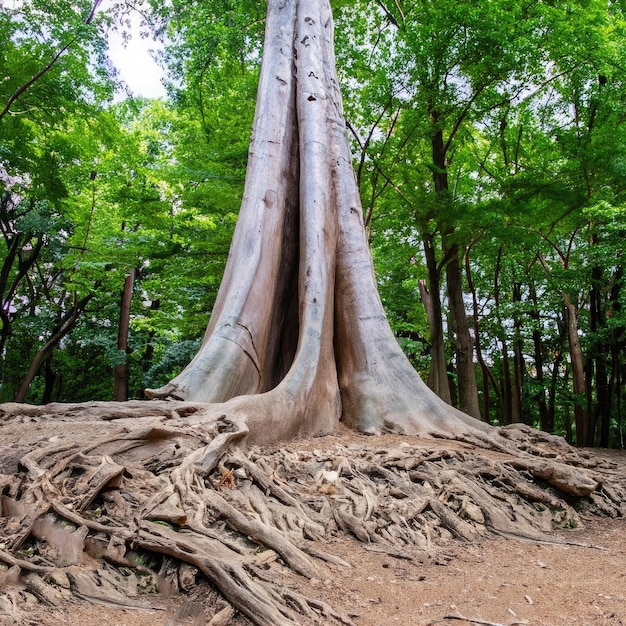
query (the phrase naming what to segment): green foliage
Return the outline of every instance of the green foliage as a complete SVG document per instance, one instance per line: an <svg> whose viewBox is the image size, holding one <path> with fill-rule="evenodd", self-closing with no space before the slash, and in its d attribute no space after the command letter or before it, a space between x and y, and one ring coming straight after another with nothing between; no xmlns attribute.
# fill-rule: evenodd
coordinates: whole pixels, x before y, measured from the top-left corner
<svg viewBox="0 0 626 626"><path fill-rule="evenodd" d="M407 285L412 285L412 301L417 304L416 280L427 279L423 246L434 244L438 270L442 275L451 243L469 250L474 292L466 284L468 316L470 295L475 298L481 350L498 386L490 383L491 419L505 424L510 418L514 359L521 359L522 418L540 426L538 397L544 397L556 421L552 427L572 437L571 369L563 308L564 292L576 301L578 329L586 356L588 376L594 376L603 358L614 386L620 377L610 360L624 349L623 288L624 125L616 114L624 100L624 15L621 6L599 2L558 3L490 2L334 2L338 25L337 46L347 114L353 134L358 174L383 300L398 333L406 325L428 341L428 326L419 306L407 307ZM591 378L586 399L594 411L619 411L616 393L610 406L596 394ZM605 302L595 314L589 307L594 287ZM536 371L537 349L542 359L541 372Z"/></svg>

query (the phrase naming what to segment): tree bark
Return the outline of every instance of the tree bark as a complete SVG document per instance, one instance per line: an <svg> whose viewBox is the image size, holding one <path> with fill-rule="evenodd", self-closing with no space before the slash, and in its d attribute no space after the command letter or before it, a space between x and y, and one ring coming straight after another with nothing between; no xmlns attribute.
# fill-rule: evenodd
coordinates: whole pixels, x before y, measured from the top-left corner
<svg viewBox="0 0 626 626"><path fill-rule="evenodd" d="M450 247L450 260L446 266L446 272L448 291L448 296L455 340L455 347L458 382L459 407L463 412L480 419L480 412L475 367L473 359L474 350L469 328L463 295L460 256L460 252L456 244Z"/></svg>
<svg viewBox="0 0 626 626"><path fill-rule="evenodd" d="M454 229L447 225L442 234L442 241L446 272L446 281L452 329L454 333L459 405L462 411L480 419L475 367L473 361L473 347L464 302L462 283L462 275L459 246L452 238ZM431 140L431 145L433 162L432 175L435 192L444 206L449 200L448 162L447 153L449 144L444 143L442 129L437 127L440 115L434 108L430 112L430 119L434 129Z"/></svg>
<svg viewBox="0 0 626 626"><path fill-rule="evenodd" d="M118 332L117 347L119 352L124 354L124 362L116 365L114 369L114 380L113 401L126 401L128 398L128 367L127 362L128 340L128 336L130 325L130 318L135 271L133 268L125 278L120 307L120 316L118 328Z"/></svg>
<svg viewBox="0 0 626 626"><path fill-rule="evenodd" d="M566 317L572 373L572 380L574 396L574 410L576 429L576 443L579 447L587 445L590 427L588 412L583 404L586 400L587 384L585 372L583 351L578 333L578 309L567 292L563 292L563 298L567 317Z"/></svg>
<svg viewBox="0 0 626 626"><path fill-rule="evenodd" d="M546 388L544 372L544 349L540 327L540 316L537 295L534 280L530 278L529 283L529 293L532 304L530 315L533 321L533 328L532 332L534 351L534 359L535 363L537 391L533 398L538 404L541 429L552 434L554 430L554 414L549 415L546 399Z"/></svg>
<svg viewBox="0 0 626 626"><path fill-rule="evenodd" d="M502 421L506 424L512 423L512 398L510 368L508 348L506 340L506 334L504 330L504 325L500 311L500 277L502 262L503 247L500 247L497 258L496 269L494 279L494 303L499 326L498 337L501 347L502 369L502 381L500 385L501 395Z"/></svg>
<svg viewBox="0 0 626 626"><path fill-rule="evenodd" d="M86 306L95 294L92 292L80 300L75 302L62 318L58 325L53 331L49 339L34 357L15 397L15 402L24 402L28 390L40 367L50 356L55 348L63 338L72 330Z"/></svg>
<svg viewBox="0 0 626 626"><path fill-rule="evenodd" d="M626 329L623 322L616 325L611 332L611 370L609 382L609 389L610 405L616 414L621 445L623 449L623 439L621 431L621 399L623 394L621 382L623 378L621 372L624 367L623 360L623 352L626 345ZM621 308L620 293L622 288L623 272L622 266L617 266L613 276L613 286L611 290L608 317L614 316L620 319ZM610 427L611 413L601 414L600 439L600 447L608 447L610 439Z"/></svg>
<svg viewBox="0 0 626 626"><path fill-rule="evenodd" d="M522 345L521 334L522 325L518 311L514 310L513 362L514 366L514 376L512 389L511 412L512 423L525 421L522 406L523 396L523 379L525 367ZM521 286L519 282L515 282L513 286L513 301L514 305L522 302L521 293Z"/></svg>
<svg viewBox="0 0 626 626"><path fill-rule="evenodd" d="M470 248L468 247L465 254L465 269L469 288L472 298L472 317L475 342L476 356L482 372L482 380L483 402L482 417L486 422L490 423L490 381L492 385L499 401L501 394L498 383L483 357L480 336L480 332L479 309L475 286L473 281L469 254Z"/></svg>
<svg viewBox="0 0 626 626"><path fill-rule="evenodd" d="M429 328L431 348L431 363L427 384L446 403L451 404L451 397L449 385L445 350L441 300L440 293L440 272L435 255L432 235L426 235L422 238L428 273L428 288L425 281L420 281L420 294L427 316Z"/></svg>
<svg viewBox="0 0 626 626"><path fill-rule="evenodd" d="M329 2L269 1L265 43L244 196L224 276L201 349L184 371L160 390L145 390L148 397L168 397L212 404L216 417L226 414L247 424L249 441L266 442L297 436L332 432L339 420L363 431L447 434L489 430L488 426L446 405L423 383L402 352L387 322L377 290L349 148L335 65Z"/></svg>

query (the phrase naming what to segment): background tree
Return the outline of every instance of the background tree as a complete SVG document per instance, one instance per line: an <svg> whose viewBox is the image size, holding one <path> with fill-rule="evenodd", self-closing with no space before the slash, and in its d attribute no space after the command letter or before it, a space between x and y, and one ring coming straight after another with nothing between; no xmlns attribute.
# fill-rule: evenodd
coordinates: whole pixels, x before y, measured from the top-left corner
<svg viewBox="0 0 626 626"><path fill-rule="evenodd" d="M456 314L448 320L438 309L443 297L441 278L447 267L457 278L462 250L473 247L469 266L501 268L508 254L517 256L516 242L524 242L519 267L531 271L543 242L527 234L537 223L537 215L547 222L559 219L560 193L572 194L573 185L553 179L577 170L584 181L586 175L575 165L574 151L566 157L558 140L566 127L581 129L581 108L573 103L568 91L575 82L583 100L591 103L589 118L597 125L596 111L599 67L620 67L612 36L620 27L615 8L596 4L564 8L539 5L508 7L464 5L405 7L399 3L371 3L354 12L352 3L343 3L340 15L341 61L356 88L347 91L347 110L361 155L358 170L362 194L368 200L374 259L397 246L401 275L409 259L423 282L422 297L431 316L429 328L422 327L422 336L430 337L432 360L429 381L442 397L455 398L455 386L450 396L447 383L444 328L451 329L458 348L457 319L468 315L467 297L457 297ZM500 407L497 420L533 421L532 404L526 399L525 388L532 383L525 357L525 300L530 295L523 272L515 272L503 282L491 278L490 298L476 303L479 311L495 296L497 308L506 304L509 294L517 309L514 320L501 315L500 328L501 361L492 350L482 351L481 377L490 384ZM536 192L546 191L537 213L529 212L528 195L522 192L523 185ZM502 385L486 366L495 359L502 365ZM490 241L491 259L481 257L482 241ZM555 283L540 296L552 305ZM476 332L490 328L478 316L473 323ZM467 377L474 377L473 358L465 360ZM593 59L584 52L588 41L595 41ZM457 262L449 263L448 254L455 244ZM614 81L621 85L621 73L607 70ZM480 336L483 346L493 345L492 337ZM534 345L539 346L541 333L535 325ZM444 204L436 189L447 189ZM490 385L482 384L483 404ZM392 297L385 301L393 319ZM423 253L417 253L417 241L423 239ZM366 21L359 20L362 11L370 15ZM607 127L622 128L615 120ZM447 283L447 297L455 294ZM575 153L582 156L580 140ZM550 205L548 195L557 202Z"/></svg>

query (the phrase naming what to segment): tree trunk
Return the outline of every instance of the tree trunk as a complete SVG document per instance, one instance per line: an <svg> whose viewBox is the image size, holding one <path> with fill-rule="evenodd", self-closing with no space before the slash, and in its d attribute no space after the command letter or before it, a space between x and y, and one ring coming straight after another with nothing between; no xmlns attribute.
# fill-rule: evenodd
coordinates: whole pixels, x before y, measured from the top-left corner
<svg viewBox="0 0 626 626"><path fill-rule="evenodd" d="M472 316L475 345L477 359L481 368L482 376L483 405L482 416L485 421L490 423L490 381L493 386L499 402L501 394L498 383L483 357L480 335L479 309L475 286L473 281L469 254L470 248L468 247L465 254L465 269L469 288L472 298Z"/></svg>
<svg viewBox="0 0 626 626"><path fill-rule="evenodd" d="M65 314L57 326L53 331L49 339L34 357L15 397L15 402L24 402L30 385L35 377L41 366L50 356L55 348L63 338L72 330L89 301L93 298L94 294L90 293L79 301L75 302L72 306Z"/></svg>
<svg viewBox="0 0 626 626"><path fill-rule="evenodd" d="M60 379L60 374L52 366L53 357L52 353L49 358L45 362L44 381L45 379L44 390L42 396L42 404L46 404L52 401L55 389L60 386L56 384Z"/></svg>
<svg viewBox="0 0 626 626"><path fill-rule="evenodd" d="M169 397L215 404L215 414L243 420L249 430L249 440L257 443L333 431L339 420L364 432L457 433L490 428L443 403L420 379L401 350L387 322L377 290L347 138L335 66L329 2L269 1L264 52L244 195L225 273L201 349L184 371L162 389L145 391L149 397Z"/></svg>
<svg viewBox="0 0 626 626"><path fill-rule="evenodd" d="M120 316L118 330L117 348L119 352L124 354L124 362L116 365L114 369L114 382L113 401L126 401L128 398L128 368L127 363L128 341L128 336L130 324L130 318L135 271L133 268L126 277L123 289L120 307Z"/></svg>
<svg viewBox="0 0 626 626"><path fill-rule="evenodd" d="M600 416L600 437L599 446L608 448L610 441L610 423L612 414L616 414L621 437L621 403L622 393L621 382L622 378L621 373L623 366L623 351L626 345L626 330L623 321L614 325L610 334L610 346L611 364L608 391L610 411L602 412ZM612 278L613 285L610 293L609 308L606 314L608 318L614 317L618 320L622 320L620 299L623 276L623 266L617 266ZM623 441L621 443L623 449Z"/></svg>
<svg viewBox="0 0 626 626"><path fill-rule="evenodd" d="M458 383L459 408L466 413L480 419L480 412L475 368L473 358L473 344L469 329L463 295L461 266L460 261L460 253L457 245L452 245L449 250L450 259L446 267L446 272L448 291L448 296L455 340L455 348Z"/></svg>
<svg viewBox="0 0 626 626"><path fill-rule="evenodd" d="M512 424L512 401L511 382L509 358L508 347L506 340L506 333L504 329L504 325L500 311L500 276L502 261L503 247L500 247L497 258L496 269L494 279L494 302L499 328L498 333L498 337L501 347L502 369L502 377L500 386L501 394L502 419L505 424Z"/></svg>
<svg viewBox="0 0 626 626"><path fill-rule="evenodd" d="M572 374L572 379L574 398L574 410L576 429L576 444L581 447L587 445L590 427L589 414L584 405L586 401L587 383L585 372L583 351L578 333L578 307L573 303L568 293L564 292L563 297L567 316L566 320L567 326Z"/></svg>
<svg viewBox="0 0 626 626"><path fill-rule="evenodd" d="M525 367L522 345L521 334L521 320L518 312L514 309L514 325L513 348L514 378L512 388L511 413L511 418L514 423L524 421L524 417L522 408L523 392L523 378ZM513 288L513 300L514 304L521 303L521 283L515 282Z"/></svg>
<svg viewBox="0 0 626 626"><path fill-rule="evenodd" d="M554 430L554 414L549 419L548 409L546 401L546 395L544 369L544 350L540 325L540 316L537 295L534 282L531 278L529 281L529 294L533 307L529 313L533 321L533 328L532 332L534 351L534 356L536 375L537 391L533 398L538 404L541 429L552 434Z"/></svg>
<svg viewBox="0 0 626 626"><path fill-rule="evenodd" d="M428 273L428 289L424 280L420 282L420 294L427 316L429 328L431 348L431 364L427 384L441 399L450 405L451 397L448 376L444 342L443 319L440 292L440 271L437 263L433 245L433 235L424 235L423 243Z"/></svg>
<svg viewBox="0 0 626 626"><path fill-rule="evenodd" d="M446 273L446 280L451 318L454 333L459 405L462 410L475 417L480 418L475 368L473 361L473 347L463 297L461 264L458 244L449 240L454 230L447 226L442 234L442 240ZM435 109L431 108L430 119L435 129L431 138L431 145L433 162L432 175L435 192L443 206L450 200L449 193L447 147L443 139L443 132L437 125L440 115Z"/></svg>

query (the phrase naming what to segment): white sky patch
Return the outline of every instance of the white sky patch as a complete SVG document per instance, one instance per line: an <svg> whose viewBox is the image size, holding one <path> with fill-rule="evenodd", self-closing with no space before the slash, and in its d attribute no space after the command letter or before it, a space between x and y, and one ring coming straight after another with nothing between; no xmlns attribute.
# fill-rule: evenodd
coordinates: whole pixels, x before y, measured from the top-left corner
<svg viewBox="0 0 626 626"><path fill-rule="evenodd" d="M122 32L111 30L108 35L108 55L114 65L119 72L119 76L134 96L149 98L166 98L166 90L162 82L164 71L156 62L150 54L151 50L163 50L163 43L149 38L142 38L140 34L140 16L136 13L129 16L130 23L127 29L131 39L125 42ZM102 8L107 9L111 4L110 0L103 3Z"/></svg>

